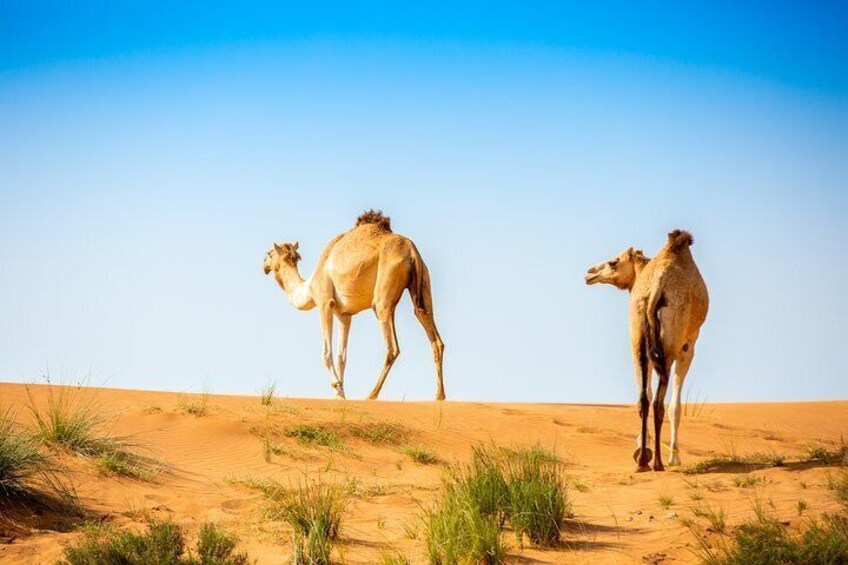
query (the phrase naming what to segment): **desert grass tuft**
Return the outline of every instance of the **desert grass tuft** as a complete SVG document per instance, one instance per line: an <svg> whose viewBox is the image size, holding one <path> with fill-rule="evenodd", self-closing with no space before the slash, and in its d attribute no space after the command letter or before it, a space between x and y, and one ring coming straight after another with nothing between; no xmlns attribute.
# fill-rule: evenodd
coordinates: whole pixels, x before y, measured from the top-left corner
<svg viewBox="0 0 848 565"><path fill-rule="evenodd" d="M262 406L272 406L274 402L276 394L276 381L271 381L265 384L260 391L260 402Z"/></svg>
<svg viewBox="0 0 848 565"><path fill-rule="evenodd" d="M674 505L674 501L672 497L668 496L660 496L658 502L661 508L667 509Z"/></svg>
<svg viewBox="0 0 848 565"><path fill-rule="evenodd" d="M504 528L507 522L520 539L526 537L533 545L550 546L559 542L563 524L570 510L565 481L558 461L549 451L538 448L512 449L473 447L471 463L450 470L441 496L435 504L424 512L422 519L430 563L503 563L505 559L503 536Z"/></svg>
<svg viewBox="0 0 848 565"><path fill-rule="evenodd" d="M33 488L32 483L44 469L47 463L45 456L41 453L35 440L18 427L15 423L14 416L10 409L1 409L0 414L0 498L15 498L30 492Z"/></svg>
<svg viewBox="0 0 848 565"><path fill-rule="evenodd" d="M422 446L413 446L406 446L401 449L402 453L417 463L423 465L429 465L438 464L440 461L439 457L432 451Z"/></svg>
<svg viewBox="0 0 848 565"><path fill-rule="evenodd" d="M341 437L332 426L321 424L303 424L290 427L285 430L284 435L297 439L298 442L303 445L327 447L331 449L340 449L343 445L343 441Z"/></svg>
<svg viewBox="0 0 848 565"><path fill-rule="evenodd" d="M785 523L768 513L758 501L755 505L755 518L735 527L729 539L720 539L716 545L710 546L696 530L692 530L700 544L700 557L703 564L710 565L804 565L811 564L834 565L848 563L848 516L845 512L834 514L824 514L821 519L808 522L802 529L792 532Z"/></svg>
<svg viewBox="0 0 848 565"><path fill-rule="evenodd" d="M247 565L249 561L247 554L236 552L237 539L209 522L200 528L194 554L187 551L185 535L182 529L171 521L151 523L144 533L122 532L109 525L100 524L89 526L81 540L74 545L67 547L57 565L133 565L137 564L174 565Z"/></svg>
<svg viewBox="0 0 848 565"><path fill-rule="evenodd" d="M505 549L503 540L501 523L497 514L488 514L481 512L474 494L463 485L455 483L447 487L440 500L430 509L426 511L422 519L427 550L430 563L444 565L468 563L477 563L489 565L505 563Z"/></svg>
<svg viewBox="0 0 848 565"><path fill-rule="evenodd" d="M287 522L291 528L294 564L323 565L329 564L333 543L339 538L348 503L347 496L343 488L335 485L328 485L317 481L300 483L292 488L278 493L272 501L273 506L272 513Z"/></svg>
<svg viewBox="0 0 848 565"><path fill-rule="evenodd" d="M374 422L369 422L351 423L344 425L346 432L351 436L368 442L377 445L402 445L411 437L412 433L410 429L398 422L392 421L378 421Z"/></svg>
<svg viewBox="0 0 848 565"><path fill-rule="evenodd" d="M80 387L64 387L57 389L50 385L47 392L46 404L41 406L35 401L31 391L27 389L29 397L27 407L32 415L34 423L34 438L48 445L64 449L85 458L91 458L106 472L140 480L150 481L165 465L154 458L138 454L126 438L109 435L105 429L105 421L99 406L92 400L83 398L80 393Z"/></svg>
<svg viewBox="0 0 848 565"><path fill-rule="evenodd" d="M805 462L811 463L824 466L844 466L848 465L848 445L844 440L837 446L833 447L829 447L822 445L811 445L807 447Z"/></svg>
<svg viewBox="0 0 848 565"><path fill-rule="evenodd" d="M748 474L749 475L741 474L733 477L733 482L736 487L741 488L750 488L756 486L765 482L765 478L759 476Z"/></svg>

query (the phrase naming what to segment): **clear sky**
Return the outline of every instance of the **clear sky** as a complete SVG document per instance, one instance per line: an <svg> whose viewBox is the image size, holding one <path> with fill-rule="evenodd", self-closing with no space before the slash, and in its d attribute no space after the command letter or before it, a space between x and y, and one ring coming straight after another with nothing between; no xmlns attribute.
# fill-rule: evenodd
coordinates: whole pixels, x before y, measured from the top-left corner
<svg viewBox="0 0 848 565"><path fill-rule="evenodd" d="M625 402L636 398L627 334L627 295L610 287L585 287L584 269L632 245L654 254L671 228L689 228L696 238L693 252L710 289L711 307L687 384L690 397L708 401L848 398L845 357L848 340L848 34L846 3L592 3L592 8L562 7L561 3L323 4L122 3L10 1L0 3L0 380L35 381L48 372L53 379L121 387L251 393L273 378L284 395L330 397L316 313L293 310L260 265L272 241L300 240L305 277L330 238L349 227L364 208L381 208L392 217L395 230L415 240L432 273L437 322L446 343L445 378L449 399L502 401ZM429 346L406 296L397 310L401 354L382 393L385 399L431 399L435 391ZM385 352L375 319L366 311L353 320L346 387L350 397L364 397L375 382Z"/></svg>

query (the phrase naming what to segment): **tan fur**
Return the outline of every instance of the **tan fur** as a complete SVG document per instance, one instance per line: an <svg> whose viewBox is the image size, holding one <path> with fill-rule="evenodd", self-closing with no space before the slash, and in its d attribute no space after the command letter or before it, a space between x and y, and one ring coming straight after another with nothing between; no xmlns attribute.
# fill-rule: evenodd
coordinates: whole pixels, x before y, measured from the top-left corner
<svg viewBox="0 0 848 565"><path fill-rule="evenodd" d="M386 231L391 232L391 219L383 214L381 210L377 211L371 209L361 214L357 219L355 227L366 224L374 224Z"/></svg>
<svg viewBox="0 0 848 565"><path fill-rule="evenodd" d="M695 344L707 315L709 303L707 290L690 250L693 240L690 233L677 229L669 234L667 243L654 258L649 260L631 248L613 259L590 268L585 276L587 284L606 283L630 291L629 311L631 347L640 391L639 411L643 423L639 439L638 471L647 471L649 460L647 420L650 401L650 377L652 369L657 371L659 382L653 403L654 419L654 470L663 470L660 445L665 396L673 364L674 368L673 396L670 408L670 417L672 421L671 464L679 464L679 452L677 435L680 419L680 394L684 380L694 356Z"/></svg>
<svg viewBox="0 0 848 565"><path fill-rule="evenodd" d="M391 231L389 218L378 212L371 210L360 215L354 228L334 238L325 248L312 275L305 281L297 270L298 243L274 244L265 257L264 273L274 272L276 280L294 306L303 310L318 309L321 320L324 343L324 359L338 397L344 398L343 386L348 332L352 315L372 307L379 321L387 349L384 365L379 378L368 398L377 398L390 369L400 352L395 331L394 313L405 289L409 290L417 317L424 328L432 346L437 375L437 400L445 399L442 366L444 346L434 322L429 272L413 242ZM336 365L332 364L332 336L334 315L340 326L339 353Z"/></svg>

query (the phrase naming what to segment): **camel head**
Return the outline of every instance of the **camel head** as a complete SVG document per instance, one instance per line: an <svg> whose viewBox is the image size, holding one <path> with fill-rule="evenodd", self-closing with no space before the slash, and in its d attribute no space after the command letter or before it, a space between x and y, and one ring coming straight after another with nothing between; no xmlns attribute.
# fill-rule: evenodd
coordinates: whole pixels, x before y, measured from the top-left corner
<svg viewBox="0 0 848 565"><path fill-rule="evenodd" d="M265 274L278 271L284 264L296 266L301 257L297 251L299 246L299 242L289 243L277 243L275 242L271 249L266 254L263 265Z"/></svg>
<svg viewBox="0 0 848 565"><path fill-rule="evenodd" d="M587 285L601 284L610 284L620 289L631 289L638 271L648 260L641 250L635 250L631 247L615 257L591 267L585 275L585 281Z"/></svg>

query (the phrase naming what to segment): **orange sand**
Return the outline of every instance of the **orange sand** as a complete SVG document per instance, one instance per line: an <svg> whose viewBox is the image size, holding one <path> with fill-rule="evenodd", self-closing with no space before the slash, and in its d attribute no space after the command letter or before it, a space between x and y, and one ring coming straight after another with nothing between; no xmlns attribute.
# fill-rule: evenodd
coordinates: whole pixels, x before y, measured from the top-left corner
<svg viewBox="0 0 848 565"><path fill-rule="evenodd" d="M733 486L734 472L687 476L677 472L635 474L631 457L638 420L633 406L352 401L281 399L273 412L260 405L258 397L210 396L210 414L199 418L182 412L179 401L197 397L173 393L89 388L78 394L95 400L108 416L112 434L131 436L132 441L171 465L174 470L148 483L104 475L93 463L64 456L82 503L93 514L122 526L140 526L143 515L172 518L193 532L202 521L211 520L239 534L244 549L259 563L281 563L291 554L286 526L261 519L262 496L230 480L272 478L287 484L306 475L330 482L356 481L365 495L353 498L344 524L338 559L348 564L375 563L386 548L399 549L415 563L426 563L423 540L408 537L404 525L415 527L417 513L437 495L445 466L420 466L403 455L396 446L378 446L346 437L346 449L307 448L286 437L278 442L290 451L266 462L256 429L310 422L357 422L398 421L415 431L410 443L434 450L445 462L466 461L474 444L494 442L505 447L539 444L554 449L566 462L570 480L582 483L569 491L579 527L568 533L564 547L546 551L518 548L510 532L505 536L511 546L510 563L630 563L659 562L690 563L697 542L681 520L692 517L691 506L701 504L725 508L730 526L751 515L754 496L771 501L782 518L798 524L797 501L806 500L811 516L832 507L826 486L827 469L795 464L752 472L765 481L750 489ZM681 455L685 465L733 449L738 453L773 452L798 455L811 442L838 442L848 430L848 401L707 405L690 408L681 425ZM19 536L8 544L0 544L0 560L4 563L52 563L78 534L40 531ZM22 408L28 399L24 385L0 384L0 404ZM35 401L44 401L47 386L30 386ZM717 491L689 486L694 481L720 486ZM674 505L663 510L658 497L671 496ZM689 497L696 489L705 498L697 504ZM20 419L27 420L26 410L18 410Z"/></svg>

